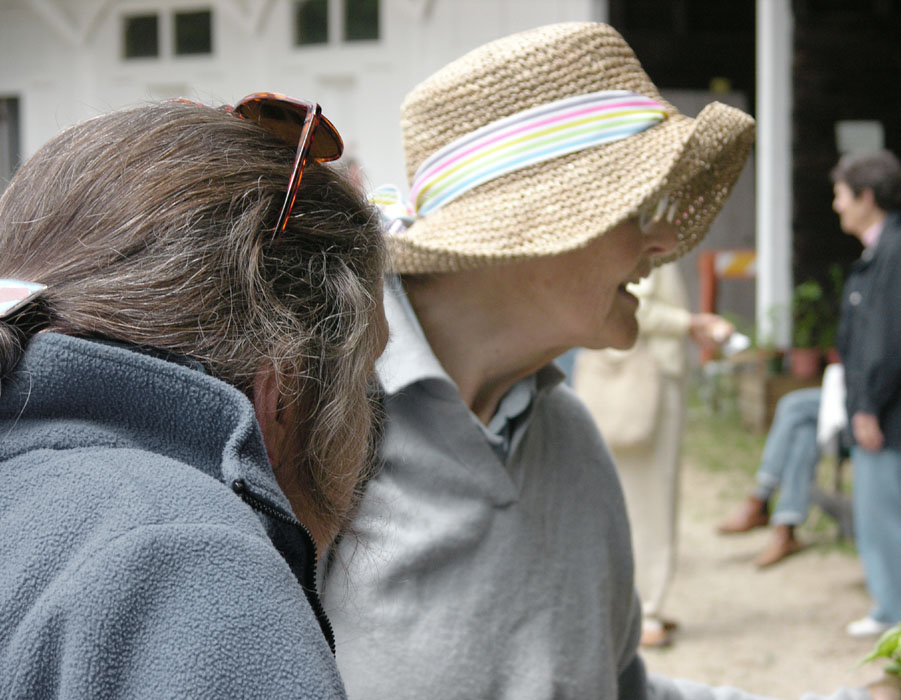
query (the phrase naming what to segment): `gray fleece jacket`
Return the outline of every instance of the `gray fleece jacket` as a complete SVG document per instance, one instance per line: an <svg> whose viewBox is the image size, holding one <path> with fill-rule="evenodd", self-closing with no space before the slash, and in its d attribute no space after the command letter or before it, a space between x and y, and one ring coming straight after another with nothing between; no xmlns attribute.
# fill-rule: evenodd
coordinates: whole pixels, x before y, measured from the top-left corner
<svg viewBox="0 0 901 700"><path fill-rule="evenodd" d="M345 698L330 646L331 631L319 607L313 577L315 554L309 534L296 522L270 468L251 403L241 392L194 367L121 346L48 333L35 336L18 366L0 385L0 698Z"/></svg>

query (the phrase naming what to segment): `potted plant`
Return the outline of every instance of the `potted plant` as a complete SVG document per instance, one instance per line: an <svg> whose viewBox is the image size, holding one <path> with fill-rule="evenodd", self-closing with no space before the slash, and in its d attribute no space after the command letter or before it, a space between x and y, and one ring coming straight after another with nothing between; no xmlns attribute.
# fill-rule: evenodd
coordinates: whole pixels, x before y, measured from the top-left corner
<svg viewBox="0 0 901 700"><path fill-rule="evenodd" d="M799 284L795 287L792 300L793 322L793 345L790 358L792 372L797 376L803 378L812 378L820 372L821 355L819 339L820 325L823 321L821 314L824 294L822 286L816 280L810 279Z"/></svg>
<svg viewBox="0 0 901 700"><path fill-rule="evenodd" d="M839 301L843 283L843 275L841 266L835 262L828 269L825 284L811 278L795 286L792 302L793 324L793 346L791 360L792 372L806 378L815 377L821 369L823 357L835 348L839 315Z"/></svg>

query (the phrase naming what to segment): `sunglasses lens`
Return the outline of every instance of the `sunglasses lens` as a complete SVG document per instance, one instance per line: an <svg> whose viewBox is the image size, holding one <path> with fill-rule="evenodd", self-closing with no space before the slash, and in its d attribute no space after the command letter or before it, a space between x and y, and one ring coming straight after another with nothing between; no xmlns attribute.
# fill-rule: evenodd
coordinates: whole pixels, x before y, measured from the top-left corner
<svg viewBox="0 0 901 700"><path fill-rule="evenodd" d="M288 109L277 103L261 101L257 100L240 104L235 110L240 115L257 123L289 146L296 147L303 125L306 114L306 110L301 104Z"/></svg>
<svg viewBox="0 0 901 700"><path fill-rule="evenodd" d="M305 105L269 100L252 100L241 104L234 110L241 115L259 124L286 144L293 147L297 146L302 132L308 109ZM320 117L319 123L314 131L308 154L316 161L329 161L337 159L343 153L343 143L335 127L325 117Z"/></svg>
<svg viewBox="0 0 901 700"><path fill-rule="evenodd" d="M321 161L331 161L340 157L343 152L343 143L340 136L334 126L324 117L320 116L320 120L318 126L314 132L312 142L310 146L310 155L314 160Z"/></svg>

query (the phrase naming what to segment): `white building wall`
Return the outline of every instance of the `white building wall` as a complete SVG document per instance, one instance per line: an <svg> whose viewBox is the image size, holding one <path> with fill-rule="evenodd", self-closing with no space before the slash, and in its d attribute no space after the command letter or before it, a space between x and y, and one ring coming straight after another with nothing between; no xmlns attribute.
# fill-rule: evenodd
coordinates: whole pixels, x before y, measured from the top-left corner
<svg viewBox="0 0 901 700"><path fill-rule="evenodd" d="M293 46L293 0L0 0L0 98L17 97L20 101L22 156L27 157L64 126L103 112L153 99L184 96L215 104L230 103L253 91L273 91L317 100L344 136L349 153L360 162L371 185L393 182L405 185L398 110L403 97L415 84L452 59L488 40L550 22L606 18L606 0L381 0L380 41L342 43L333 24L333 38L328 46L297 47ZM173 57L170 44L172 11L206 9L213 11L213 53L208 56ZM122 17L145 12L160 12L160 58L122 60ZM333 17L340 16L340 0L331 0Z"/></svg>

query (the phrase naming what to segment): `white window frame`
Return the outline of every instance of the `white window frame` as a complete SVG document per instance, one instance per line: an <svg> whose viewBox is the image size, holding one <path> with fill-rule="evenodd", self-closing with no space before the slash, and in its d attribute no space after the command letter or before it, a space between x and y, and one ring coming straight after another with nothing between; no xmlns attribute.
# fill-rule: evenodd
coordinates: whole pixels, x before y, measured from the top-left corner
<svg viewBox="0 0 901 700"><path fill-rule="evenodd" d="M294 50L306 50L326 47L366 45L382 42L383 24L383 14L384 0L378 0L379 22L379 36L373 39L361 40L348 40L344 38L345 32L344 18L345 0L327 0L328 36L327 44L302 44L297 42L297 37L292 35L292 42ZM295 0L292 7L292 22L296 17L296 12L301 0Z"/></svg>
<svg viewBox="0 0 901 700"><path fill-rule="evenodd" d="M119 52L120 62L124 64L175 61L208 60L216 56L218 43L216 34L217 10L214 2L203 4L194 3L167 7L152 6L139 4L121 12L119 18ZM176 54L175 49L175 14L209 12L211 16L211 52L205 53ZM125 21L127 17L155 15L158 21L159 54L154 57L145 57L125 58Z"/></svg>

